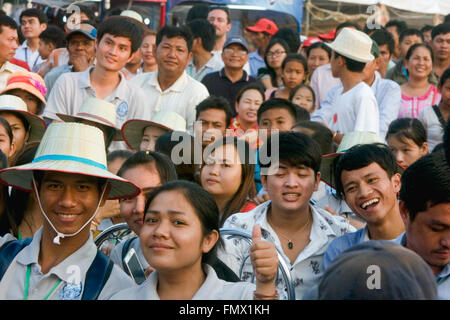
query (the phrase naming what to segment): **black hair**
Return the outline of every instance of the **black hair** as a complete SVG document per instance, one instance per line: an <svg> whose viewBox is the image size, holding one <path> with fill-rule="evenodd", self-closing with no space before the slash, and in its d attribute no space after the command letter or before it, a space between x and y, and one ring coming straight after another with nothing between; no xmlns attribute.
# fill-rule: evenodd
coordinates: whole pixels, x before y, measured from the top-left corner
<svg viewBox="0 0 450 320"><path fill-rule="evenodd" d="M420 38L421 38L422 42L424 41L424 37L422 32L420 30L411 28L412 29L407 29L401 32L401 33L399 36L399 43L401 43L405 37L415 35Z"/></svg>
<svg viewBox="0 0 450 320"><path fill-rule="evenodd" d="M241 88L237 94L236 95L235 102L239 104L240 100L245 92L249 90L257 90L261 95L263 103L265 100L265 90L263 86L259 82L253 81L255 82L251 82L245 86Z"/></svg>
<svg viewBox="0 0 450 320"><path fill-rule="evenodd" d="M433 26L427 24L423 26L420 30L423 34L424 33L432 30L433 28Z"/></svg>
<svg viewBox="0 0 450 320"><path fill-rule="evenodd" d="M431 59L431 61L434 61L434 55L431 46L426 43L415 43L417 44L413 44L408 50L405 57L405 60L409 60L415 50L419 47L423 47L427 49L430 53Z"/></svg>
<svg viewBox="0 0 450 320"><path fill-rule="evenodd" d="M442 23L432 28L431 36L432 40L438 35L450 33L450 23Z"/></svg>
<svg viewBox="0 0 450 320"><path fill-rule="evenodd" d="M49 25L39 36L40 40L42 40L47 43L51 43L53 44L55 48L62 48L66 46L66 35L62 29L61 31L61 28L51 25Z"/></svg>
<svg viewBox="0 0 450 320"><path fill-rule="evenodd" d="M300 106L296 106L297 108L297 113L296 122L301 121L309 121L310 119L310 115L309 111Z"/></svg>
<svg viewBox="0 0 450 320"><path fill-rule="evenodd" d="M97 23L96 21L97 21L94 11L89 7L84 5L78 4L75 5L78 7L80 14L83 13L87 16L88 20L88 21L85 22L87 23L95 27L96 27ZM73 14L75 12L72 12L69 16ZM68 10L70 7L69 5Z"/></svg>
<svg viewBox="0 0 450 320"><path fill-rule="evenodd" d="M8 122L7 120L0 116L0 126L3 126L5 129L8 136L10 140L9 144L11 145L13 141L13 133L11 127Z"/></svg>
<svg viewBox="0 0 450 320"><path fill-rule="evenodd" d="M306 48L306 52L307 58L309 58L310 52L314 49L320 48L320 49L324 50L327 54L329 59L331 59L331 51L330 47L325 44L322 42L316 42Z"/></svg>
<svg viewBox="0 0 450 320"><path fill-rule="evenodd" d="M48 23L48 19L47 17L42 11L35 8L29 8L31 9L26 9L21 12L19 21L21 22L23 17L34 17L38 18L40 24L46 24Z"/></svg>
<svg viewBox="0 0 450 320"><path fill-rule="evenodd" d="M336 34L342 29L346 27L354 28L359 31L363 31L363 30L360 25L360 24L357 23L352 21L347 21L338 25L335 30L336 30Z"/></svg>
<svg viewBox="0 0 450 320"><path fill-rule="evenodd" d="M232 112L231 107L228 101L224 98L220 96L209 96L209 97L201 101L196 107L196 121L199 117L201 112L211 109L216 109L224 111L224 112L226 116L226 122L225 126L228 127L232 118Z"/></svg>
<svg viewBox="0 0 450 320"><path fill-rule="evenodd" d="M99 44L105 34L111 34L112 36L129 38L131 42L131 53L136 52L140 47L142 42L143 34L144 30L140 24L132 19L124 16L111 16L104 20L99 26L97 33L97 39Z"/></svg>
<svg viewBox="0 0 450 320"><path fill-rule="evenodd" d="M184 196L185 200L189 202L201 223L203 237L208 236L211 232L215 230L219 233L219 210L215 201L211 194L195 183L183 180L178 180L169 182L154 190L149 196L145 204L144 217L145 222L145 216L153 200L159 195L164 192L174 191L178 191ZM210 264L215 260L217 248L222 241L219 236L219 240L210 251L202 255L202 263L208 263Z"/></svg>
<svg viewBox="0 0 450 320"><path fill-rule="evenodd" d="M391 54L394 52L395 48L395 42L391 34L385 30L376 30L370 37L372 38L371 39L375 41L379 47L386 44L388 49Z"/></svg>
<svg viewBox="0 0 450 320"><path fill-rule="evenodd" d="M299 128L303 129L303 133L307 134L309 136L319 144L321 150L321 154L324 155L332 153L334 148L333 145L333 135L330 129L318 122L314 121L303 121L296 123L293 128Z"/></svg>
<svg viewBox="0 0 450 320"><path fill-rule="evenodd" d="M409 213L409 218L412 223L418 213L424 211L428 208L441 203L450 203L450 168L448 163L446 162L443 150L441 150L424 156L415 162L406 169L401 178L401 187L399 195L399 199L404 202L404 204Z"/></svg>
<svg viewBox="0 0 450 320"><path fill-rule="evenodd" d="M264 57L264 61L266 66L265 70L270 74L272 84L274 87L278 87L277 78L276 80L277 76L275 70L271 67L270 66L267 59L270 48L276 44L278 44L282 46L287 56L291 51L291 50L288 44L284 39L280 38L276 38L272 37L267 46L265 52Z"/></svg>
<svg viewBox="0 0 450 320"><path fill-rule="evenodd" d="M279 28L277 32L273 35L272 39L275 38L279 38L284 40L288 45L291 52L297 52L301 44L299 35L293 28L283 27L284 28Z"/></svg>
<svg viewBox="0 0 450 320"><path fill-rule="evenodd" d="M442 74L439 81L439 87L443 87L446 81L446 80L450 78L450 67L446 69Z"/></svg>
<svg viewBox="0 0 450 320"><path fill-rule="evenodd" d="M15 208L15 204L12 206L10 205L9 200L8 187L4 185L0 185L0 230L0 236L3 236L8 233L12 233L15 236L17 236L17 224L15 221L16 217L11 211ZM0 169L4 169L8 167L8 160L5 154L0 150ZM10 192L14 192L14 187ZM23 218L23 212L22 215Z"/></svg>
<svg viewBox="0 0 450 320"><path fill-rule="evenodd" d="M344 56L340 54L335 51L333 51L335 55L335 58L341 57L344 59L347 69L352 72L362 72L366 65L366 63L357 61L350 58Z"/></svg>
<svg viewBox="0 0 450 320"><path fill-rule="evenodd" d="M307 65L307 61L305 57L301 54L295 53L289 53L285 58L282 63L282 69L284 70L287 64L288 63L292 61L296 61L302 64L303 66L305 75L307 74L308 70Z"/></svg>
<svg viewBox="0 0 450 320"><path fill-rule="evenodd" d="M8 27L14 30L18 30L18 26L14 19L6 15L0 15L0 35L3 31L2 26Z"/></svg>
<svg viewBox="0 0 450 320"><path fill-rule="evenodd" d="M189 52L190 52L192 48L192 44L193 40L191 31L190 30L187 26L182 26L180 27L167 25L158 31L158 32L156 36L156 47L159 45L164 37L169 38L179 37L183 38L186 42L187 47Z"/></svg>
<svg viewBox="0 0 450 320"><path fill-rule="evenodd" d="M304 133L292 132L279 132L281 133L271 135L267 142L263 144L259 151L258 163L261 168L269 168L272 164L272 153L278 152L278 161L285 163L291 166L296 166L303 165L313 170L316 175L320 170L321 158L321 153L320 146L310 137ZM260 155L268 156L269 161L265 161L264 157Z"/></svg>
<svg viewBox="0 0 450 320"><path fill-rule="evenodd" d="M206 20L202 19L197 19L189 22L188 27L190 28L192 35L192 39L200 38L201 39L204 50L211 52L213 49L216 41L216 37L215 30L214 26Z"/></svg>
<svg viewBox="0 0 450 320"><path fill-rule="evenodd" d="M297 112L299 107L293 104L293 103L286 99L278 98L272 98L262 103L260 107L257 112L257 114L258 124L261 120L261 117L263 113L269 110L274 109L284 109L288 111L293 118L294 119L294 123L297 122L298 115Z"/></svg>
<svg viewBox="0 0 450 320"><path fill-rule="evenodd" d="M450 23L450 14L447 14L444 19L444 23Z"/></svg>
<svg viewBox="0 0 450 320"><path fill-rule="evenodd" d="M120 150L115 150L107 154L107 163L109 163L114 161L117 159L127 159L131 157L134 153L132 151L125 149L118 149Z"/></svg>
<svg viewBox="0 0 450 320"><path fill-rule="evenodd" d="M427 132L421 121L417 119L413 118L400 118L391 122L388 128L385 139L387 140L391 135L403 142L407 139L412 140L417 146L421 147L427 140Z"/></svg>
<svg viewBox="0 0 450 320"><path fill-rule="evenodd" d="M230 13L228 7L221 5L211 5L208 13L214 10L221 10L225 12L227 17L227 22L229 25L230 21L229 15Z"/></svg>
<svg viewBox="0 0 450 320"><path fill-rule="evenodd" d="M392 26L393 26L396 28L398 35L400 35L402 31L406 30L408 27L406 22L401 20L391 20L387 22L385 26L386 29Z"/></svg>
<svg viewBox="0 0 450 320"><path fill-rule="evenodd" d="M193 21L197 19L206 19L209 11L210 11L209 6L208 4L194 4L189 10L187 14L185 23L188 24Z"/></svg>
<svg viewBox="0 0 450 320"><path fill-rule="evenodd" d="M373 163L377 163L387 174L389 178L390 178L399 171L396 160L394 156L387 146L381 143L375 143L371 144L362 144L353 146L343 154L336 158L335 163L335 170L331 168L334 172L334 176L336 183L336 192L338 197L342 199L345 194L342 183L341 176L343 171L351 171L363 168ZM332 167L334 167L333 163Z"/></svg>

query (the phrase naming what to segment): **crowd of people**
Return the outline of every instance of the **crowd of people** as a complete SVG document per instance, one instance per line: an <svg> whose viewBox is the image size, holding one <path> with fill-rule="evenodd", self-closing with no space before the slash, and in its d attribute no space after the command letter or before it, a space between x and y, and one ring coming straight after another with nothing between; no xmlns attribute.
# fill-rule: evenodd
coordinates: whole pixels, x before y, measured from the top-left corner
<svg viewBox="0 0 450 320"><path fill-rule="evenodd" d="M65 29L50 25L45 14L36 8L22 10L19 22L4 14L0 18L0 299L67 300L118 299L122 300L189 299L235 300L324 299L450 299L450 14L438 26L408 27L404 21L392 20L379 29L370 29L353 22L340 23L332 32L300 41L300 35L292 29L280 27L265 17L246 27L242 35L233 34L228 7L210 5L207 10L191 11L185 24L149 30L138 13L128 10L99 22L90 8L79 5L80 10L68 17ZM103 231L125 222L127 231L98 247L94 241ZM247 237L223 237L222 229L242 231ZM290 284L280 274L281 264L288 266Z"/></svg>

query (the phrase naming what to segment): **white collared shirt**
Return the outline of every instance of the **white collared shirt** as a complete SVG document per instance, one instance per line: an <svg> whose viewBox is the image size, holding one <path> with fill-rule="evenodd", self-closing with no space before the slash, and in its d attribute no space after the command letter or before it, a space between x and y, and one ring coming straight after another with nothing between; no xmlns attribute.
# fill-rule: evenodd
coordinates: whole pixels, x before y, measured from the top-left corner
<svg viewBox="0 0 450 320"><path fill-rule="evenodd" d="M203 269L206 274L206 279L191 300L253 300L253 293L256 288L253 284L246 282L228 282L218 278L217 274L211 266L204 264ZM138 286L123 290L111 297L111 300L161 300L157 292L158 278L158 271L153 271L145 282Z"/></svg>
<svg viewBox="0 0 450 320"><path fill-rule="evenodd" d="M97 248L94 243L91 235L85 244L45 274L42 274L38 260L43 227L41 227L35 234L31 243L19 252L12 262L4 275L0 284L0 300L20 300L24 299L25 282L28 265L32 266L29 281L28 300L43 300L59 280L62 280L56 288L48 298L50 300L60 300L69 298L73 300L80 300L84 289L86 274L94 259L97 253ZM120 290L131 287L135 285L133 281L115 264L110 275L98 298L101 299L107 299ZM79 278L77 294L68 295L68 289L74 282L74 272L79 273ZM0 246L6 242L11 240L11 237L5 236L0 239Z"/></svg>
<svg viewBox="0 0 450 320"><path fill-rule="evenodd" d="M201 81L205 75L209 74L209 73L221 70L224 66L223 60L222 60L221 56L216 54L212 54L211 58L197 71L196 72L196 68L194 64L194 58L192 58L190 62L186 68L186 73L194 79L198 81Z"/></svg>
<svg viewBox="0 0 450 320"><path fill-rule="evenodd" d="M354 227L349 224L348 220L341 217L332 215L324 210L310 206L312 214L313 220L310 236L310 242L298 256L293 264L283 251L281 243L276 233L267 220L267 212L272 201L268 201L248 212L234 214L227 219L224 224L223 228L235 228L247 230L251 232L255 224L260 225L262 233L262 238L275 244L276 249L280 252L285 262L289 267L295 291L296 299L300 300L312 287L318 283L324 271L323 262L323 256L328 245L333 239L346 233L357 231ZM225 239L225 249L217 251L219 258L226 264L238 275L243 260L248 254L248 243L239 239ZM277 279L277 290L281 299L287 299L287 292L280 275ZM249 259L246 260L243 270L243 275L248 277L246 280L251 280L253 274L253 270Z"/></svg>
<svg viewBox="0 0 450 320"><path fill-rule="evenodd" d="M193 134L193 127L196 115L195 109L198 104L209 96L208 89L200 82L187 75L185 71L175 82L172 86L163 91L161 89L158 80L158 71L142 74L134 77L130 83L141 88L145 93L146 98L145 103L145 119L151 119L154 114L162 110L175 112L182 116L186 121L187 125L187 130Z"/></svg>
<svg viewBox="0 0 450 320"><path fill-rule="evenodd" d="M2 90L6 87L9 76L13 73L17 71L26 71L25 69L21 67L11 63L7 60L0 68L0 90Z"/></svg>
<svg viewBox="0 0 450 320"><path fill-rule="evenodd" d="M28 47L27 40L25 40L22 44L22 45L18 47L15 53L14 58L24 61L28 64L29 68L33 71L38 66L44 63L46 61L41 58L38 50L33 51Z"/></svg>

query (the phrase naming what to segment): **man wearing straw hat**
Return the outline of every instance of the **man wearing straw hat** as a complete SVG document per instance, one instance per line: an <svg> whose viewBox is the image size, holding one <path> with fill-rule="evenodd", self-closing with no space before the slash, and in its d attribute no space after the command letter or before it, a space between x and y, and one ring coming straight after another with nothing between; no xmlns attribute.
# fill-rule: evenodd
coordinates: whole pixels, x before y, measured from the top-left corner
<svg viewBox="0 0 450 320"><path fill-rule="evenodd" d="M34 237L23 240L13 240L7 235L0 239L0 299L73 299L106 299L119 290L132 286L132 280L96 248L90 232L90 225L98 210L107 199L128 198L136 196L140 190L133 184L107 171L105 147L101 132L98 128L78 123L55 123L48 127L32 163L5 169L0 172L0 181L12 187L32 192L44 217L43 226L35 233Z"/></svg>

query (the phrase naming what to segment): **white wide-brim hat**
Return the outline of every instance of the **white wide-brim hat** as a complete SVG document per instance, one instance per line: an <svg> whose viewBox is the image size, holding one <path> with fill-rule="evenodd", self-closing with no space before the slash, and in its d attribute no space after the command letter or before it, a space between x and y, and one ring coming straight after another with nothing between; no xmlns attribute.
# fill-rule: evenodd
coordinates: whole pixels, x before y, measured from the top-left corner
<svg viewBox="0 0 450 320"><path fill-rule="evenodd" d="M114 130L113 139L115 141L122 140L120 129L115 126L116 118L116 109L117 107L113 104L104 100L92 97L88 97L83 103L79 110L79 112L74 115L72 115L57 113L56 114L59 118L65 122L78 122L84 120L97 123L105 126L110 128Z"/></svg>
<svg viewBox="0 0 450 320"><path fill-rule="evenodd" d="M371 38L363 32L356 30L352 28L343 28L339 33L335 40L331 43L324 43L339 54L350 59L360 62L365 63L372 61L375 57L371 54L372 42Z"/></svg>
<svg viewBox="0 0 450 320"><path fill-rule="evenodd" d="M0 170L0 181L20 190L32 192L32 185L33 171L53 171L85 175L107 179L111 186L111 190L107 199L131 198L139 194L140 189L132 183L118 176L111 173L107 170L107 166L105 146L102 131L95 127L79 123L71 123L59 122L57 123L52 123L48 128L39 146L34 159L31 163L23 165Z"/></svg>
<svg viewBox="0 0 450 320"><path fill-rule="evenodd" d="M375 132L358 131L357 131L347 133L343 136L342 140L337 149L336 153L327 154L322 156L321 165L320 167L321 179L323 181L333 188L336 186L334 174L335 162L339 156L343 154L352 147L359 144L385 143Z"/></svg>
<svg viewBox="0 0 450 320"><path fill-rule="evenodd" d="M29 125L29 137L27 142L41 141L47 127L44 119L39 116L29 112L26 103L22 99L18 97L13 95L4 94L0 96L0 112L7 112L19 114L25 118Z"/></svg>
<svg viewBox="0 0 450 320"><path fill-rule="evenodd" d="M123 124L121 131L123 140L125 141L129 148L134 150L138 150L143 137L145 128L150 126L154 126L168 131L179 131L186 132L186 120L182 116L175 112L170 112L160 111L153 116L151 121L146 120L134 119L129 120Z"/></svg>

